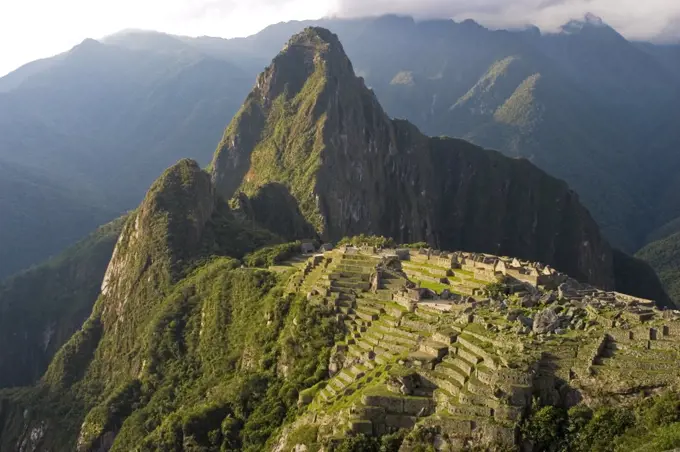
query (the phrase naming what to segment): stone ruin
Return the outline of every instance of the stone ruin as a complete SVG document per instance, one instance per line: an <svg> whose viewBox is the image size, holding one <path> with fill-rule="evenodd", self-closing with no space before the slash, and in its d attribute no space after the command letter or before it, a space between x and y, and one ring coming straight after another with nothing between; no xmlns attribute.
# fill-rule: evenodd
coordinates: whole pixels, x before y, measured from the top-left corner
<svg viewBox="0 0 680 452"><path fill-rule="evenodd" d="M321 435L333 436L356 433L376 435L418 425L434 427L452 448L470 443L516 445L517 421L527 414L533 397L545 403L571 406L581 402L597 403L598 398L636 396L640 387L677 388L680 383L680 311L659 311L651 301L582 284L545 265L475 253L343 247L313 258L306 270L300 287L310 289L310 300L334 307L338 321L346 326L346 340L335 345L328 368L333 377L310 394L301 394L300 406L308 406ZM503 296L492 298L485 292L486 285L501 281L509 289Z"/></svg>

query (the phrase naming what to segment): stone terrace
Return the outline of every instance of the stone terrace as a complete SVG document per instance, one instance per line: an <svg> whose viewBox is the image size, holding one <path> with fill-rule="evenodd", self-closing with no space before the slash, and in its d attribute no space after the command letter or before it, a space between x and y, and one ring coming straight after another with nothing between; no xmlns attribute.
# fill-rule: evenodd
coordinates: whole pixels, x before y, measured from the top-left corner
<svg viewBox="0 0 680 452"><path fill-rule="evenodd" d="M349 432L375 434L434 423L452 426L449 434L463 439L484 438L509 445L514 443L516 422L525 415L533 397L556 403L590 400L605 393L624 394L640 389L638 384L677 386L680 354L680 312L655 310L653 302L613 292L606 292L581 284L548 267L507 258L461 253L441 253L428 250L386 250L342 248L311 257L291 279L294 289L307 292L309 301L334 306L338 320L347 327L345 341L335 345L329 366L331 377L307 402L311 411L327 414L336 412L342 421L333 423L331 435L343 435ZM493 282L501 282L507 291L501 300L487 298L485 287Z"/></svg>

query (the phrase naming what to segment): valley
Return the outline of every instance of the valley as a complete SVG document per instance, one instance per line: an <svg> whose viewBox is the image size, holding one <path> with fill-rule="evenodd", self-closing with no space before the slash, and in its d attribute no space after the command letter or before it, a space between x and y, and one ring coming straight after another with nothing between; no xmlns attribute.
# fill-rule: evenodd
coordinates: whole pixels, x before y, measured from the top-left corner
<svg viewBox="0 0 680 452"><path fill-rule="evenodd" d="M132 32L85 43L59 58L21 69L0 84L0 131L0 158L32 176L50 168L61 175L45 188L18 177L30 197L56 193L56 212L73 201L63 181L91 194L73 206L94 206L105 221L139 205L54 258L9 278L0 285L0 450L29 452L54 450L101 451L157 450L334 451L504 450L655 451L680 447L680 406L677 365L680 348L680 313L676 290L673 172L673 117L665 102L676 95L671 65L653 59L666 56L628 42L602 23L573 21L558 36L488 30L473 22L424 21L388 16L375 19L327 19L338 31L301 23L278 24L250 38L226 41ZM20 123L45 125L45 148L22 140ZM41 237L47 229L38 221L0 236L14 246L20 233ZM101 218L86 210L61 216L87 229ZM601 44L613 56L582 72ZM619 69L618 59L645 63L640 73ZM267 64L248 93L247 73ZM83 83L101 99L95 107L84 94ZM644 237L660 238L634 256L627 254L646 243ZM91 61L102 61L95 73L79 72ZM18 216L37 206L11 203ZM65 108L53 116L49 93ZM28 151L9 156L3 142ZM656 99L649 110L638 110L643 99Z"/></svg>

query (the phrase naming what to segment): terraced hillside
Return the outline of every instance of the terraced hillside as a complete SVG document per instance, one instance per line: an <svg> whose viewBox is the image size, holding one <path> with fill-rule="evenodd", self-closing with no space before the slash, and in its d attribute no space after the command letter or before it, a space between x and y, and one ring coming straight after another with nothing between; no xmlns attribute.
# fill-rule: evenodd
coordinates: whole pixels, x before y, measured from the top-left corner
<svg viewBox="0 0 680 452"><path fill-rule="evenodd" d="M580 283L544 265L480 254L345 247L313 256L292 275L288 290L305 291L310 302L332 308L345 327L345 340L335 344L329 363L330 378L299 394L299 405L306 406L305 414L286 430L279 442L280 451L296 445L287 438L300 438L299 430L314 431L304 444L312 449L323 441L339 442L348 435L359 434L380 436L403 429L434 431L438 440L457 448L470 444L485 447L515 447L520 439L519 425L532 411L532 399L542 404L570 407L581 404L597 406L612 399L631 400L647 391L678 387L677 360L680 356L680 312L656 310L653 301L602 291Z"/></svg>

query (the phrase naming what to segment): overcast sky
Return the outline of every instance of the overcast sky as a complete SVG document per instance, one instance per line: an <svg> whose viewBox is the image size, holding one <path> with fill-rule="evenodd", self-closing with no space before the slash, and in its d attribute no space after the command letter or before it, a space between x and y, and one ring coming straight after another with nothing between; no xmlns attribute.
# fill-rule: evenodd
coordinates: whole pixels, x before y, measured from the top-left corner
<svg viewBox="0 0 680 452"><path fill-rule="evenodd" d="M269 24L294 19L313 19L329 15L350 16L375 15L389 12L411 14L419 18L442 17L459 19L472 18L490 27L518 26L531 23L551 32L571 18L580 18L588 11L599 16L630 39L677 39L680 35L680 0L0 0L0 76L27 62L65 51L88 37L99 38L126 28L148 29L193 36L206 35L226 37L245 36L256 32Z"/></svg>

